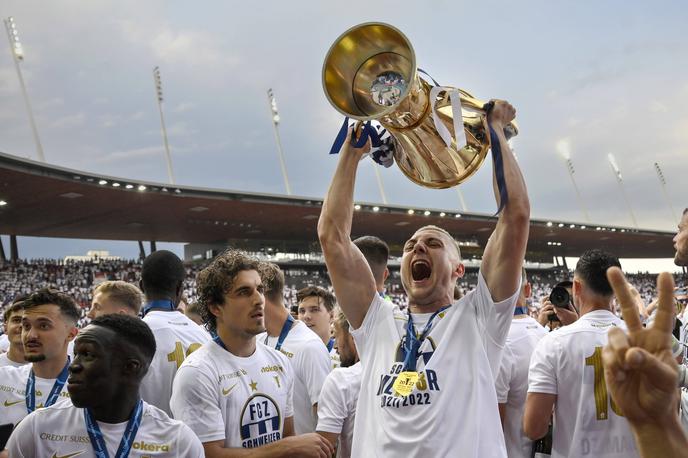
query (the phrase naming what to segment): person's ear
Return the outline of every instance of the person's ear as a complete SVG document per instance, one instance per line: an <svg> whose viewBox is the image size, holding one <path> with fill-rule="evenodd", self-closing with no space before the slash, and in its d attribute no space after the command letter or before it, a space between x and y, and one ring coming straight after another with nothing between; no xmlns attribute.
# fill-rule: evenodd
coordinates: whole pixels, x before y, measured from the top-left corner
<svg viewBox="0 0 688 458"><path fill-rule="evenodd" d="M72 326L69 331L68 336L68 341L70 342L74 340L77 335L79 331L79 330L76 326Z"/></svg>
<svg viewBox="0 0 688 458"><path fill-rule="evenodd" d="M385 283L389 276L389 270L386 266L383 272L383 283Z"/></svg>
<svg viewBox="0 0 688 458"><path fill-rule="evenodd" d="M123 372L127 375L133 375L138 376L144 367L144 366L140 360L134 358L130 358L125 361Z"/></svg>
<svg viewBox="0 0 688 458"><path fill-rule="evenodd" d="M532 285L528 282L527 281L524 285L524 295L526 298L530 298L532 294Z"/></svg>
<svg viewBox="0 0 688 458"><path fill-rule="evenodd" d="M457 278L461 278L464 276L465 272L465 265L464 267L463 263L459 263L454 271L457 275Z"/></svg>

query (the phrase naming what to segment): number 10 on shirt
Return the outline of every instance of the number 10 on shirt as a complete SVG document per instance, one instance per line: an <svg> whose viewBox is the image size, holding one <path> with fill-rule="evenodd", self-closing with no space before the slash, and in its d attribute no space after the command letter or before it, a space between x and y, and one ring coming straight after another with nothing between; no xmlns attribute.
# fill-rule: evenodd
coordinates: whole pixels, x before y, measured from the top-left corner
<svg viewBox="0 0 688 458"><path fill-rule="evenodd" d="M613 399L609 398L605 381L602 360L602 346L597 346L593 354L585 359L586 366L593 366L594 370L594 394L596 409L596 416L597 420L608 420L608 407L610 403L613 411L619 416L623 416L620 410L616 405Z"/></svg>
<svg viewBox="0 0 688 458"><path fill-rule="evenodd" d="M175 362L177 369L180 367L186 357L187 357L196 350L201 347L202 344L198 343L193 343L189 345L188 349L184 352L182 343L176 340L175 345L175 349L171 353L167 354L167 358L169 362Z"/></svg>

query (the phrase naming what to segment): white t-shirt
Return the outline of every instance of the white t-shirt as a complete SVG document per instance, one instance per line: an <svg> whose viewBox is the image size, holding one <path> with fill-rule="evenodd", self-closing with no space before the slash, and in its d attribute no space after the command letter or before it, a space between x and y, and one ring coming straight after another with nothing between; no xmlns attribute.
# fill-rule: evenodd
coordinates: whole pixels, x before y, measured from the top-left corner
<svg viewBox="0 0 688 458"><path fill-rule="evenodd" d="M339 434L337 453L337 458L348 458L352 456L351 451L353 437L355 416L361 384L362 367L360 361L351 367L334 369L328 376L322 389L320 401L318 405L318 420L317 431Z"/></svg>
<svg viewBox="0 0 688 458"><path fill-rule="evenodd" d="M0 425L11 424L15 425L28 415L25 394L27 381L33 364L27 364L19 367L7 366L0 368L0 400L3 404L0 407ZM55 383L55 379L45 379L35 376L35 401L37 409L42 408ZM67 388L67 384L65 383L58 399L69 399L69 394Z"/></svg>
<svg viewBox="0 0 688 458"><path fill-rule="evenodd" d="M531 458L532 450L532 442L523 431L522 424L528 387L528 372L531 355L538 341L547 334L547 330L531 317L513 319L506 342L500 370L496 384L498 402L506 404L504 432L508 458Z"/></svg>
<svg viewBox="0 0 688 458"><path fill-rule="evenodd" d="M283 344L280 351L289 358L294 372L294 390L293 397L294 419L294 427L296 435L315 432L317 418L313 406L318 403L322 387L330 371L330 357L319 336L312 331L302 321L296 321L292 327ZM274 349L279 337L268 337L266 332L255 337L261 342Z"/></svg>
<svg viewBox="0 0 688 458"><path fill-rule="evenodd" d="M76 408L68 401L64 401L47 408L38 410L25 418L17 427L10 438L7 448L11 457L16 458L53 457L77 456L81 458L96 458L85 426L84 409ZM201 458L205 456L202 445L190 428L181 422L172 419L161 410L144 402L142 419L130 451L129 457L158 457ZM114 457L125 431L127 422L112 424L98 422L98 426L103 434L109 456Z"/></svg>
<svg viewBox="0 0 688 458"><path fill-rule="evenodd" d="M354 432L352 456L443 456L456 456L459 449L462 457L481 458L506 457L506 453L494 384L498 372L502 350L507 335L519 289L508 300L495 304L480 272L477 288L437 316L428 337L423 342L417 367L420 377L413 392L407 397L394 396L392 386L403 365L402 347L406 332L407 316L396 306L375 295L361 327L352 331L363 367L361 388ZM413 315L417 333L422 330L421 319Z"/></svg>
<svg viewBox="0 0 688 458"><path fill-rule="evenodd" d="M331 361L331 367L332 369L340 367L341 363L340 356L337 351L336 348L332 348L329 352L329 356Z"/></svg>
<svg viewBox="0 0 688 458"><path fill-rule="evenodd" d="M10 344L9 339L7 334L3 334L1 335L0 336L0 353L8 351Z"/></svg>
<svg viewBox="0 0 688 458"><path fill-rule="evenodd" d="M173 382L176 372L186 357L202 345L210 340L209 334L200 326L180 312L176 311L172 312L152 310L143 319L153 332L156 342L156 352L148 371L140 386L140 395L147 402L156 406L172 416L171 410L169 405Z"/></svg>
<svg viewBox="0 0 688 458"><path fill-rule="evenodd" d="M557 395L554 415L552 457L608 457L629 458L638 456L630 427L626 419L616 413L605 383L602 362L602 349L608 340L608 331L615 326L626 329L625 323L609 311L597 310L583 315L576 322L558 329L542 338L537 345L532 355L529 372L529 393L545 393Z"/></svg>
<svg viewBox="0 0 688 458"><path fill-rule="evenodd" d="M8 353L4 353L0 354L0 367L10 366L15 367L20 367L29 363L23 362L19 363L12 360L8 358Z"/></svg>
<svg viewBox="0 0 688 458"><path fill-rule="evenodd" d="M224 448L255 448L280 440L283 436L285 419L293 416L292 400L294 380L292 367L287 357L258 341L254 353L248 357L238 357L225 350L212 340L205 344L185 360L175 378L171 402L171 407L175 417L188 425L203 443L224 440Z"/></svg>

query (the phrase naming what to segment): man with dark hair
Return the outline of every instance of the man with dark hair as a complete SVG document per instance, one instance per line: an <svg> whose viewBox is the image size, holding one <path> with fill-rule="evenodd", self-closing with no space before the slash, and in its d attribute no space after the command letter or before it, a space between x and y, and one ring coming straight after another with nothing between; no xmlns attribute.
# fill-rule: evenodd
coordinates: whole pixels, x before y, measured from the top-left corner
<svg viewBox="0 0 688 458"><path fill-rule="evenodd" d="M229 250L217 257L197 275L197 285L199 310L206 326L216 337L185 359L175 378L171 404L175 417L185 422L200 437L207 458L255 456L280 457L303 456L330 456L334 450L328 442L315 433L293 437L294 427L292 402L294 379L291 365L285 355L257 340L256 336L265 331L264 318L264 289L259 272L259 261L242 252Z"/></svg>
<svg viewBox="0 0 688 458"><path fill-rule="evenodd" d="M76 325L81 314L75 302L68 296L55 290L44 288L33 293L23 301L22 330L22 338L25 360L31 363L20 367L7 366L0 368L0 399L3 403L0 407L0 425L15 425L34 410L52 405L61 397L68 397L65 387L69 367L68 346L78 333Z"/></svg>
<svg viewBox="0 0 688 458"><path fill-rule="evenodd" d="M674 245L676 252L674 262L678 266L688 267L688 208L686 208L683 213L679 224L677 233L673 239Z"/></svg>
<svg viewBox="0 0 688 458"><path fill-rule="evenodd" d="M188 426L171 418L161 410L143 401L139 395L139 386L154 356L156 345L155 338L147 325L137 318L124 314L107 314L96 318L80 332L75 341L75 356L69 367L68 388L72 402L61 402L51 407L38 410L26 417L13 432L8 447L11 457L23 458L67 456L100 457L114 456L145 457L153 454L157 457L200 458L204 456L201 443Z"/></svg>
<svg viewBox="0 0 688 458"><path fill-rule="evenodd" d="M93 296L91 308L87 316L92 319L105 314L120 313L128 314L135 317L139 315L142 306L143 296L141 290L134 285L120 280L114 281L106 281L96 286L93 291Z"/></svg>
<svg viewBox="0 0 688 458"><path fill-rule="evenodd" d="M607 343L609 330L615 327L625 328L625 323L614 314L614 297L612 288L607 277L607 270L612 267L621 267L617 257L600 250L589 250L581 255L575 269L573 283L573 296L581 315L577 321L545 336L538 343L531 357L529 372L529 384L523 423L525 433L532 440L539 439L547 433L550 416L554 410L552 457L592 456L599 457L629 458L638 456L629 424L608 394L602 364L602 349Z"/></svg>
<svg viewBox="0 0 688 458"><path fill-rule="evenodd" d="M389 275L389 271L387 265L389 257L389 247L384 241L377 237L373 236L363 236L353 240L353 244L357 246L365 258L370 268L376 283L378 293L384 295L384 284Z"/></svg>
<svg viewBox="0 0 688 458"><path fill-rule="evenodd" d="M9 340L9 347L7 352L0 354L0 367L8 366L19 367L28 363L24 358L24 350L21 336L22 328L23 302L16 300L6 308L3 315L4 325L4 330Z"/></svg>
<svg viewBox="0 0 688 458"><path fill-rule="evenodd" d="M146 302L142 310L143 320L151 329L155 337L157 349L149 370L140 387L141 397L147 402L165 411L168 415L172 415L169 403L175 374L185 358L204 343L210 340L210 336L198 325L177 309L183 293L183 283L186 273L183 263L174 253L164 250L159 250L148 256L143 262L141 274L141 289L144 293Z"/></svg>
<svg viewBox="0 0 688 458"><path fill-rule="evenodd" d="M455 302L453 298L455 285L465 270L457 243L446 230L433 226L420 227L404 245L401 267L402 283L409 299L409 315L378 296L375 280L365 258L351 240L354 186L359 161L370 149L370 141L359 149L347 141L339 154L339 162L323 205L318 225L318 234L338 303L348 318L361 360L363 371L352 451L352 456L452 456L456 455L504 457L506 453L493 384L520 287L520 271L524 258L530 224L530 208L525 182L503 132L515 116L515 110L508 102L495 100L487 120L494 148L498 142L504 181L509 194L494 192L503 209L483 253L477 289Z"/></svg>
<svg viewBox="0 0 688 458"><path fill-rule="evenodd" d="M335 296L323 287L315 286L308 286L297 291L298 314L298 318L306 324L306 326L316 333L327 347L328 352L333 352L334 340L331 336L331 325L333 318L333 312L336 305L336 300Z"/></svg>
<svg viewBox="0 0 688 458"><path fill-rule="evenodd" d="M321 392L321 401L318 407L318 419L317 432L337 447L337 458L343 458L352 457L351 452L356 409L360 390L362 369L358 354L353 337L350 332L350 326L346 317L340 309L336 309L333 325L335 345L340 357L341 367L335 368L326 379Z"/></svg>
<svg viewBox="0 0 688 458"><path fill-rule="evenodd" d="M294 419L294 429L296 434L313 433L316 427L318 402L323 383L330 371L330 357L320 338L303 323L292 318L284 304L284 274L275 263L261 263L259 267L262 283L265 289L265 326L267 331L257 336L258 341L283 353L290 361L294 370L294 390L293 397Z"/></svg>

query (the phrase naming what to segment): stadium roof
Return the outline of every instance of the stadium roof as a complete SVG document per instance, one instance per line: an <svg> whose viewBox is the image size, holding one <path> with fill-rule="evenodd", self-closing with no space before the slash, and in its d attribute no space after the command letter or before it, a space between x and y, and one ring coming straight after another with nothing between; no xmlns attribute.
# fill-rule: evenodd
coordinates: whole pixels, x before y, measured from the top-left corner
<svg viewBox="0 0 688 458"><path fill-rule="evenodd" d="M197 243L219 243L235 240L288 241L310 243L317 241L316 226L322 202L321 198L294 197L162 184L112 177L72 170L0 153L0 200L7 204L0 206L0 233L23 236L56 237L87 239L159 241ZM672 241L673 233L602 225L582 225L574 222L532 220L528 250L534 257L577 256L588 248L604 248L622 257L653 258L672 257L674 253ZM466 245L467 249L483 247L497 222L495 216L473 213L457 214L455 210L393 206L360 202L357 206L353 228L354 235L374 234L398 248L416 228L428 224L436 224L446 229Z"/></svg>

